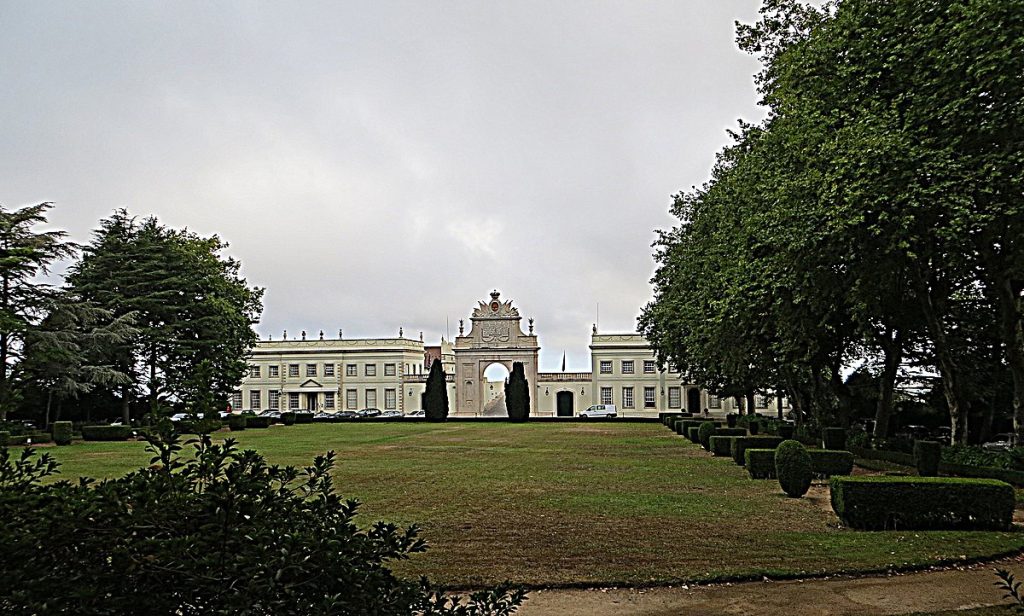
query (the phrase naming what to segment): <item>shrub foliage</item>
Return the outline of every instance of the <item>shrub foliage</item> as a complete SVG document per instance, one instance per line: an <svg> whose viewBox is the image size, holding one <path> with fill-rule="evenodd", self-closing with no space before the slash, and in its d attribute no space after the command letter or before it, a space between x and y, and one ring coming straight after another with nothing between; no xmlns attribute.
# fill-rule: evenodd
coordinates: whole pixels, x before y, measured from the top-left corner
<svg viewBox="0 0 1024 616"><path fill-rule="evenodd" d="M747 448L745 451L745 465L752 479L770 479L776 477L775 454L775 449L757 449Z"/></svg>
<svg viewBox="0 0 1024 616"><path fill-rule="evenodd" d="M810 487L813 472L810 457L807 451L800 442L793 440L787 440L778 445L775 452L776 475L783 490L788 496L796 498L802 497Z"/></svg>
<svg viewBox="0 0 1024 616"><path fill-rule="evenodd" d="M917 440L914 446L914 458L916 467L920 476L925 477L936 477L939 473L939 467L941 459L941 451L942 447L941 443L935 441Z"/></svg>
<svg viewBox="0 0 1024 616"><path fill-rule="evenodd" d="M130 426L102 425L86 425L81 428L83 439L89 441L122 441L127 439L132 436L132 430Z"/></svg>
<svg viewBox="0 0 1024 616"><path fill-rule="evenodd" d="M735 463L742 466L745 462L745 449L750 448L774 449L784 440L776 436L759 435L757 436L738 436L732 442L732 447L731 454Z"/></svg>
<svg viewBox="0 0 1024 616"><path fill-rule="evenodd" d="M710 439L716 432L716 424L710 421L706 421L700 424L698 432L698 437L700 445L706 450L710 451Z"/></svg>

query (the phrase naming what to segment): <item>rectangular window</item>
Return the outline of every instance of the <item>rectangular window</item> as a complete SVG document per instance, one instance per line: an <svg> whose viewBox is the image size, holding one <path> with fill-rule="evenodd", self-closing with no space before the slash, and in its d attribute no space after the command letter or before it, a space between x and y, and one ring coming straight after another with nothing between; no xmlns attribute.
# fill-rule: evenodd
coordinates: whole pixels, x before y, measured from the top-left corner
<svg viewBox="0 0 1024 616"><path fill-rule="evenodd" d="M623 387L622 392L623 408L634 408L634 387Z"/></svg>
<svg viewBox="0 0 1024 616"><path fill-rule="evenodd" d="M255 411L256 410L262 410L261 396L261 392L258 390L250 391L250 409Z"/></svg>
<svg viewBox="0 0 1024 616"><path fill-rule="evenodd" d="M384 376L396 376L396 364L392 363L384 364Z"/></svg>
<svg viewBox="0 0 1024 616"><path fill-rule="evenodd" d="M676 409L681 408L681 387L668 387L668 402L669 408Z"/></svg>
<svg viewBox="0 0 1024 616"><path fill-rule="evenodd" d="M280 392L276 390L269 391L268 399L269 397L268 404L270 409L279 409L279 404Z"/></svg>
<svg viewBox="0 0 1024 616"><path fill-rule="evenodd" d="M768 409L768 404L767 397L762 395L755 395L755 407L759 409Z"/></svg>
<svg viewBox="0 0 1024 616"><path fill-rule="evenodd" d="M655 387L644 387L644 408L655 408L656 404L656 391Z"/></svg>
<svg viewBox="0 0 1024 616"><path fill-rule="evenodd" d="M346 364L346 376L353 377L357 376L357 364Z"/></svg>
<svg viewBox="0 0 1024 616"><path fill-rule="evenodd" d="M333 363L324 364L324 377L331 377L335 376L335 367Z"/></svg>
<svg viewBox="0 0 1024 616"><path fill-rule="evenodd" d="M368 389L364 391L365 407L368 408L377 408L377 393L376 389Z"/></svg>
<svg viewBox="0 0 1024 616"><path fill-rule="evenodd" d="M612 362L609 360L601 360L600 363L600 374L612 374Z"/></svg>
<svg viewBox="0 0 1024 616"><path fill-rule="evenodd" d="M376 364L365 364L364 375L370 377L376 376Z"/></svg>
<svg viewBox="0 0 1024 616"><path fill-rule="evenodd" d="M653 360L644 360L643 366L643 370L645 374L652 374L656 373L656 362Z"/></svg>
<svg viewBox="0 0 1024 616"><path fill-rule="evenodd" d="M346 392L346 409L353 410L358 408L358 391L355 389L347 389Z"/></svg>
<svg viewBox="0 0 1024 616"><path fill-rule="evenodd" d="M613 404L612 387L602 387L600 393L600 404Z"/></svg>
<svg viewBox="0 0 1024 616"><path fill-rule="evenodd" d="M317 368L318 368L317 364L306 364L306 377L313 377L317 376L318 372Z"/></svg>
<svg viewBox="0 0 1024 616"><path fill-rule="evenodd" d="M249 378L261 378L261 373L260 366L256 365L250 365L249 368Z"/></svg>
<svg viewBox="0 0 1024 616"><path fill-rule="evenodd" d="M716 395L708 394L708 402L709 408L717 409L721 409L722 405L720 397Z"/></svg>
<svg viewBox="0 0 1024 616"><path fill-rule="evenodd" d="M634 374L634 361L630 360L623 360L621 363L621 370L622 374Z"/></svg>
<svg viewBox="0 0 1024 616"><path fill-rule="evenodd" d="M268 377L275 378L279 377L279 366L273 365L268 367Z"/></svg>
<svg viewBox="0 0 1024 616"><path fill-rule="evenodd" d="M233 410L242 410L242 406L243 400L241 392L234 392L231 394L231 398L230 402Z"/></svg>
<svg viewBox="0 0 1024 616"><path fill-rule="evenodd" d="M288 406L289 410L299 410L300 397L298 392L289 392L288 397Z"/></svg>
<svg viewBox="0 0 1024 616"><path fill-rule="evenodd" d="M397 408L397 394L396 389L385 389L385 410L393 410Z"/></svg>
<svg viewBox="0 0 1024 616"><path fill-rule="evenodd" d="M288 377L299 377L299 364L289 364L288 371Z"/></svg>
<svg viewBox="0 0 1024 616"><path fill-rule="evenodd" d="M324 397L324 409L335 409L335 392L325 392Z"/></svg>

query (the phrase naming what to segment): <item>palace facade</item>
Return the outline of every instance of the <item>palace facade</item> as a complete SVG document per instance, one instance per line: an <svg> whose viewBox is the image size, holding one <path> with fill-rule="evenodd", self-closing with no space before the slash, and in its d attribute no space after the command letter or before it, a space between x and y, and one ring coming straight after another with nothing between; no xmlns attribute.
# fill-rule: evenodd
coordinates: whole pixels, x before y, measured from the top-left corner
<svg viewBox="0 0 1024 616"><path fill-rule="evenodd" d="M652 348L640 334L599 333L595 324L590 339L591 372L539 372L538 365L539 342L531 318L524 333L518 309L495 291L472 312L468 333L462 320L455 341L442 340L436 347L406 337L355 339L325 338L322 331L316 339L282 340L259 341L251 352L247 375L231 404L236 410L308 410L334 412L372 408L410 412L421 409L427 375L433 359L440 359L447 376L451 416L503 415L503 381L488 380L484 373L496 363L510 371L513 362L522 362L531 387L531 416L572 416L594 404L615 404L621 416L656 416L658 412L679 410L725 412L733 411L732 400L722 400L681 381L679 374L659 367ZM769 412L772 401L758 397L758 410Z"/></svg>

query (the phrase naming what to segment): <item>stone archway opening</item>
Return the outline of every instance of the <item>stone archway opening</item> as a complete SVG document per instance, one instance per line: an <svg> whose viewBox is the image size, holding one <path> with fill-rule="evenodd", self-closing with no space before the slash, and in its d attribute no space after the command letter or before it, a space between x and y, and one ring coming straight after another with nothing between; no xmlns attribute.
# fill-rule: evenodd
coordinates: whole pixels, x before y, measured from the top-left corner
<svg viewBox="0 0 1024 616"><path fill-rule="evenodd" d="M571 391L559 391L556 395L556 415L560 417L572 417L574 414L574 393Z"/></svg>
<svg viewBox="0 0 1024 616"><path fill-rule="evenodd" d="M510 374L509 368L502 363L496 362L486 367L483 373L483 416L508 417L505 402L504 388Z"/></svg>

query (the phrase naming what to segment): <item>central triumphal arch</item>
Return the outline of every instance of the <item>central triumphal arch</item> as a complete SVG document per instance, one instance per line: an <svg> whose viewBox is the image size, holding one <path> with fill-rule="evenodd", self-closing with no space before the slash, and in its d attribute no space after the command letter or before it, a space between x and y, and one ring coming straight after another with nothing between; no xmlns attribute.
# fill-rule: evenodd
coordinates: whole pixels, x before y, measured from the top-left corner
<svg viewBox="0 0 1024 616"><path fill-rule="evenodd" d="M464 334L464 324L460 320L459 335L455 340L453 350L455 361L455 381L457 385L457 413L471 415L482 412L484 404L488 402L484 372L493 364L502 364L511 372L513 362L522 362L527 380L533 390L537 382L539 345L537 337L533 332L533 320L529 319L529 331L525 334L521 327L521 317L517 308L513 307L511 301L501 301L499 292L495 289L490 295L490 301L481 301L471 316L471 327L468 334ZM537 402L535 392L531 391L531 414L536 414Z"/></svg>

